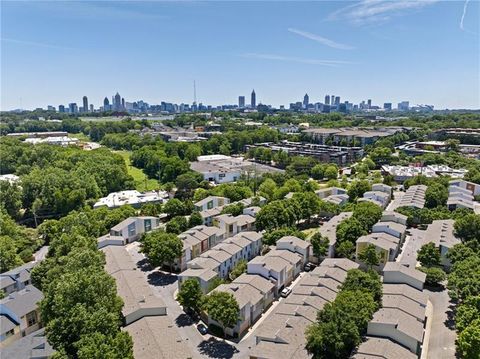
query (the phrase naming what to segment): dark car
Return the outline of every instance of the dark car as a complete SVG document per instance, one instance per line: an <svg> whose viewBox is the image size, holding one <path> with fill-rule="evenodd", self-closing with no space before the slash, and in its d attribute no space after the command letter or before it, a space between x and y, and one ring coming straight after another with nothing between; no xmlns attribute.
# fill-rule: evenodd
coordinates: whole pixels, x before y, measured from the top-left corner
<svg viewBox="0 0 480 359"><path fill-rule="evenodd" d="M197 326L197 330L203 335L207 334L208 332L208 328L203 324L198 324Z"/></svg>

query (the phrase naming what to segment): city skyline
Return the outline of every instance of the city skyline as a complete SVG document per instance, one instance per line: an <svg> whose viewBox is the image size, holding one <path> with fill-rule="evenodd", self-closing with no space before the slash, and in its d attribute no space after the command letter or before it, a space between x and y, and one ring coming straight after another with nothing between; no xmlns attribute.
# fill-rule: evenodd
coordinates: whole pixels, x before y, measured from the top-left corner
<svg viewBox="0 0 480 359"><path fill-rule="evenodd" d="M105 94L116 88L126 99L141 98L150 104L165 101L176 103L193 103L193 80L197 86L197 102L219 105L238 103L238 96L248 97L253 87L258 94L255 102L286 106L296 98L300 102L307 91L311 102L322 102L326 93L336 94L355 103L372 98L376 104L409 100L411 104L433 104L436 109L453 108L480 109L479 68L479 2L442 2L430 0L426 1L367 2L269 3L244 3L152 2L146 3L68 2L2 2L2 86L1 109L34 108L71 102L82 103L82 97L87 94L89 101L99 107ZM241 21L248 15L249 22Z"/></svg>

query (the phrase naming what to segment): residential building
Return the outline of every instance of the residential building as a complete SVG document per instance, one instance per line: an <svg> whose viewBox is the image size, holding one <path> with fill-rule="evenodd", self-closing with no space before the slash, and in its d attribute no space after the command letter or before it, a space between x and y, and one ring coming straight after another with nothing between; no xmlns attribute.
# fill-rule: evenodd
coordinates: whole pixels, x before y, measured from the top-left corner
<svg viewBox="0 0 480 359"><path fill-rule="evenodd" d="M399 263L395 262L388 262L383 269L383 282L389 284L406 284L421 291L424 285L426 277L426 274L416 269L407 267Z"/></svg>
<svg viewBox="0 0 480 359"><path fill-rule="evenodd" d="M399 202L398 207L412 207L421 209L424 208L425 202L425 193L428 187L424 185L415 185L409 187Z"/></svg>
<svg viewBox="0 0 480 359"><path fill-rule="evenodd" d="M240 310L239 314L240 318L236 325L232 328L226 328L226 333L231 336L240 337L247 331L249 327L255 323L264 311L273 301L275 297L274 290L274 284L268 280L260 276L256 275L243 274L229 284L222 284L213 290L219 292L226 292L232 294L238 303ZM208 316L208 324L214 324L218 325L220 324Z"/></svg>
<svg viewBox="0 0 480 359"><path fill-rule="evenodd" d="M326 237L329 241L329 245L327 257L332 258L335 256L335 248L337 239L336 236L336 231L337 227L342 221L351 217L354 212L343 212L333 217L327 222L326 222L320 227L319 232L322 236Z"/></svg>
<svg viewBox="0 0 480 359"><path fill-rule="evenodd" d="M219 207L222 207L230 203L229 199L225 197L215 196L209 196L195 203L194 204L195 211L196 211L200 212Z"/></svg>
<svg viewBox="0 0 480 359"><path fill-rule="evenodd" d="M41 326L40 312L38 306L39 302L44 298L43 293L31 284L28 284L23 289L11 293L0 301L0 349L17 340L38 330Z"/></svg>
<svg viewBox="0 0 480 359"><path fill-rule="evenodd" d="M294 269L292 263L280 256L257 256L250 261L247 266L247 273L259 275L269 280L275 281L275 291L277 295L284 287L289 285L294 278Z"/></svg>
<svg viewBox="0 0 480 359"><path fill-rule="evenodd" d="M41 328L21 338L1 349L1 354L4 358L15 359L46 359L51 357L55 352L51 345L49 344L45 333L45 329Z"/></svg>
<svg viewBox="0 0 480 359"><path fill-rule="evenodd" d="M199 282L203 291L207 292L212 280L218 277L222 278L226 278L231 270L237 265L240 260L250 260L259 254L262 246L262 234L255 232L242 232L224 241L201 254L187 263L187 269L179 274L179 288L183 281L189 278L196 278Z"/></svg>
<svg viewBox="0 0 480 359"><path fill-rule="evenodd" d="M242 174L254 173L259 174L270 172L284 172L276 168L251 162L240 157L234 157L219 155L210 155L208 156L199 156L196 161L190 163L190 168L194 171L198 172L203 175L204 180L219 184L223 183L234 182L238 180Z"/></svg>
<svg viewBox="0 0 480 359"><path fill-rule="evenodd" d="M470 191L473 196L476 196L480 195L480 185L475 183L462 180L453 180L449 182L450 188L455 187L453 186L465 189L469 191Z"/></svg>
<svg viewBox="0 0 480 359"><path fill-rule="evenodd" d="M304 265L309 262L312 255L312 248L311 243L294 236L285 236L281 238L276 242L276 248L280 250L287 250L291 252L299 254L302 258L302 264Z"/></svg>
<svg viewBox="0 0 480 359"><path fill-rule="evenodd" d="M137 208L144 204L149 203L165 203L168 199L168 193L165 191L151 191L142 193L138 191L134 190L124 190L126 191L114 192L109 194L105 197L101 198L94 204L93 208L106 207L111 209L120 207L124 205L130 205Z"/></svg>
<svg viewBox="0 0 480 359"><path fill-rule="evenodd" d="M97 239L98 244L98 248L102 248L106 246L113 245L122 246L137 240L141 237L142 234L147 233L153 230L159 229L160 225L160 220L158 217L144 216L138 217L130 217L112 227L109 233Z"/></svg>
<svg viewBox="0 0 480 359"><path fill-rule="evenodd" d="M373 203L377 205L383 209L387 206L390 201L391 197L391 194L383 192L384 191L368 191L364 193L363 198L358 199L358 202L362 202L367 201Z"/></svg>
<svg viewBox="0 0 480 359"><path fill-rule="evenodd" d="M405 226L407 226L407 221L408 217L407 216L394 211L384 211L380 220L380 222L393 222L401 224Z"/></svg>
<svg viewBox="0 0 480 359"><path fill-rule="evenodd" d="M249 215L243 215L234 216L230 214L223 214L218 216L214 217L213 221L213 225L221 229L222 233L224 233L224 238L227 238L237 234L237 233L247 231L255 231L255 218Z"/></svg>
<svg viewBox="0 0 480 359"><path fill-rule="evenodd" d="M264 321L258 327L254 333L256 342L250 354L251 359L255 358L270 359L274 358L291 359L306 359L311 357L305 349L305 331L308 325L316 322L317 312L323 308L326 303L332 302L335 298L340 286L346 277L346 270L358 268L358 264L346 259L337 258L335 259L326 259L313 271L306 274L292 289L292 293L274 308Z"/></svg>
<svg viewBox="0 0 480 359"><path fill-rule="evenodd" d="M159 297L155 296L141 271L139 271L131 256L124 247L113 246L109 246L101 250L105 253L105 269L116 281L117 292L124 302L122 312L124 324L126 326L146 316L155 316L166 315L167 311L166 305Z"/></svg>
<svg viewBox="0 0 480 359"><path fill-rule="evenodd" d="M357 239L356 244L356 257L358 262L360 262L359 258L359 254L369 245L374 245L376 250L379 257L379 261L380 263L378 267L380 270L389 261L394 261L397 256L399 252L400 246L400 239L390 234L386 233L371 233Z"/></svg>
<svg viewBox="0 0 480 359"><path fill-rule="evenodd" d="M0 290L6 295L23 290L27 286L31 284L31 272L38 263L31 261L33 262L26 263L22 265L8 271L0 274Z"/></svg>
<svg viewBox="0 0 480 359"><path fill-rule="evenodd" d="M441 261L443 266L450 267L451 263L447 256L448 251L455 245L461 243L461 240L455 236L454 223L456 221L448 219L449 220L435 220L430 224L429 224L425 233L425 238L430 241L434 243L436 247L440 249Z"/></svg>
<svg viewBox="0 0 480 359"><path fill-rule="evenodd" d="M351 358L352 359L382 358L387 359L418 359L418 356L407 349L401 345L387 338L373 337L366 337L365 341L364 341L355 349L354 353Z"/></svg>
<svg viewBox="0 0 480 359"><path fill-rule="evenodd" d="M376 141L381 138L387 137L399 132L403 132L405 129L401 127L370 128L351 128L312 128L304 131L307 135L312 137L315 142L322 144L349 145L353 144L354 145L363 146L374 143Z"/></svg>
<svg viewBox="0 0 480 359"><path fill-rule="evenodd" d="M473 186L467 185L471 182L461 181L451 181L449 188L449 193L447 201L447 206L449 210L454 210L460 208L464 208L474 210L474 198L475 184L472 183Z"/></svg>
<svg viewBox="0 0 480 359"><path fill-rule="evenodd" d="M214 227L208 227L204 225L199 225L185 231L177 236L183 241L183 249L181 258L175 262L176 268L182 271L187 269L187 265L190 261L219 243L224 239L224 234L221 229Z"/></svg>
<svg viewBox="0 0 480 359"><path fill-rule="evenodd" d="M381 221L373 225L372 229L372 233L384 233L389 234L399 239L400 243L404 240L406 233L406 225L395 222L385 221Z"/></svg>

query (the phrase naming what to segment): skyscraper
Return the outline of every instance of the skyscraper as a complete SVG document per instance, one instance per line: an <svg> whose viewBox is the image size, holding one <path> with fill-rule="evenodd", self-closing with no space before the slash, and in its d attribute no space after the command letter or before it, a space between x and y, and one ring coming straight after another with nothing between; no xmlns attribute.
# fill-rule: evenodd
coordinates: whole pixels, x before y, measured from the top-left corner
<svg viewBox="0 0 480 359"><path fill-rule="evenodd" d="M238 107L241 108L245 108L245 96L239 96L238 101Z"/></svg>
<svg viewBox="0 0 480 359"><path fill-rule="evenodd" d="M304 97L303 102L303 106L306 110L308 108L309 102L309 98L308 94L305 94Z"/></svg>
<svg viewBox="0 0 480 359"><path fill-rule="evenodd" d="M330 97L331 96L327 95L325 97L325 103L326 105L330 105Z"/></svg>
<svg viewBox="0 0 480 359"><path fill-rule="evenodd" d="M122 96L121 102L121 106L122 110L125 110L126 108L125 104L125 100Z"/></svg>
<svg viewBox="0 0 480 359"><path fill-rule="evenodd" d="M70 103L69 106L69 113L78 113L78 108L76 103Z"/></svg>
<svg viewBox="0 0 480 359"><path fill-rule="evenodd" d="M392 103L384 103L383 108L387 111L391 111L392 109Z"/></svg>
<svg viewBox="0 0 480 359"><path fill-rule="evenodd" d="M63 105L59 105L58 108L60 113L64 113L65 111L65 106Z"/></svg>
<svg viewBox="0 0 480 359"><path fill-rule="evenodd" d="M89 108L88 104L88 100L87 96L83 96L83 110L84 112L88 112Z"/></svg>
<svg viewBox="0 0 480 359"><path fill-rule="evenodd" d="M340 96L336 96L335 99L335 105L338 105L336 106L340 105Z"/></svg>
<svg viewBox="0 0 480 359"><path fill-rule="evenodd" d="M117 92L115 96L114 97L113 109L116 111L120 110L121 108L121 97L118 92Z"/></svg>
<svg viewBox="0 0 480 359"><path fill-rule="evenodd" d="M90 104L90 112L94 112L94 105L92 104Z"/></svg>
<svg viewBox="0 0 480 359"><path fill-rule="evenodd" d="M254 108L252 109L256 108L256 95L254 90L252 90L251 97L251 108Z"/></svg>
<svg viewBox="0 0 480 359"><path fill-rule="evenodd" d="M367 102L368 109L370 109L372 106L372 100L370 99L368 99Z"/></svg>

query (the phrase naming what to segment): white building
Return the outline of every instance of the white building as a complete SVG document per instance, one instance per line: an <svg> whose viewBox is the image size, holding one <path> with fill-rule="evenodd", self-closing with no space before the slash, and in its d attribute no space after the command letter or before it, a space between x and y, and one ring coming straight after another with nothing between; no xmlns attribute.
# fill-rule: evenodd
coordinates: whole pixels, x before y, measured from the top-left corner
<svg viewBox="0 0 480 359"><path fill-rule="evenodd" d="M163 203L167 201L168 197L168 193L165 191L153 191L141 193L135 190L124 190L126 191L115 192L108 194L107 197L100 198L94 205L94 208L97 208L105 206L111 209L120 207L124 205L130 205L134 207L138 207L144 204L149 203Z"/></svg>

